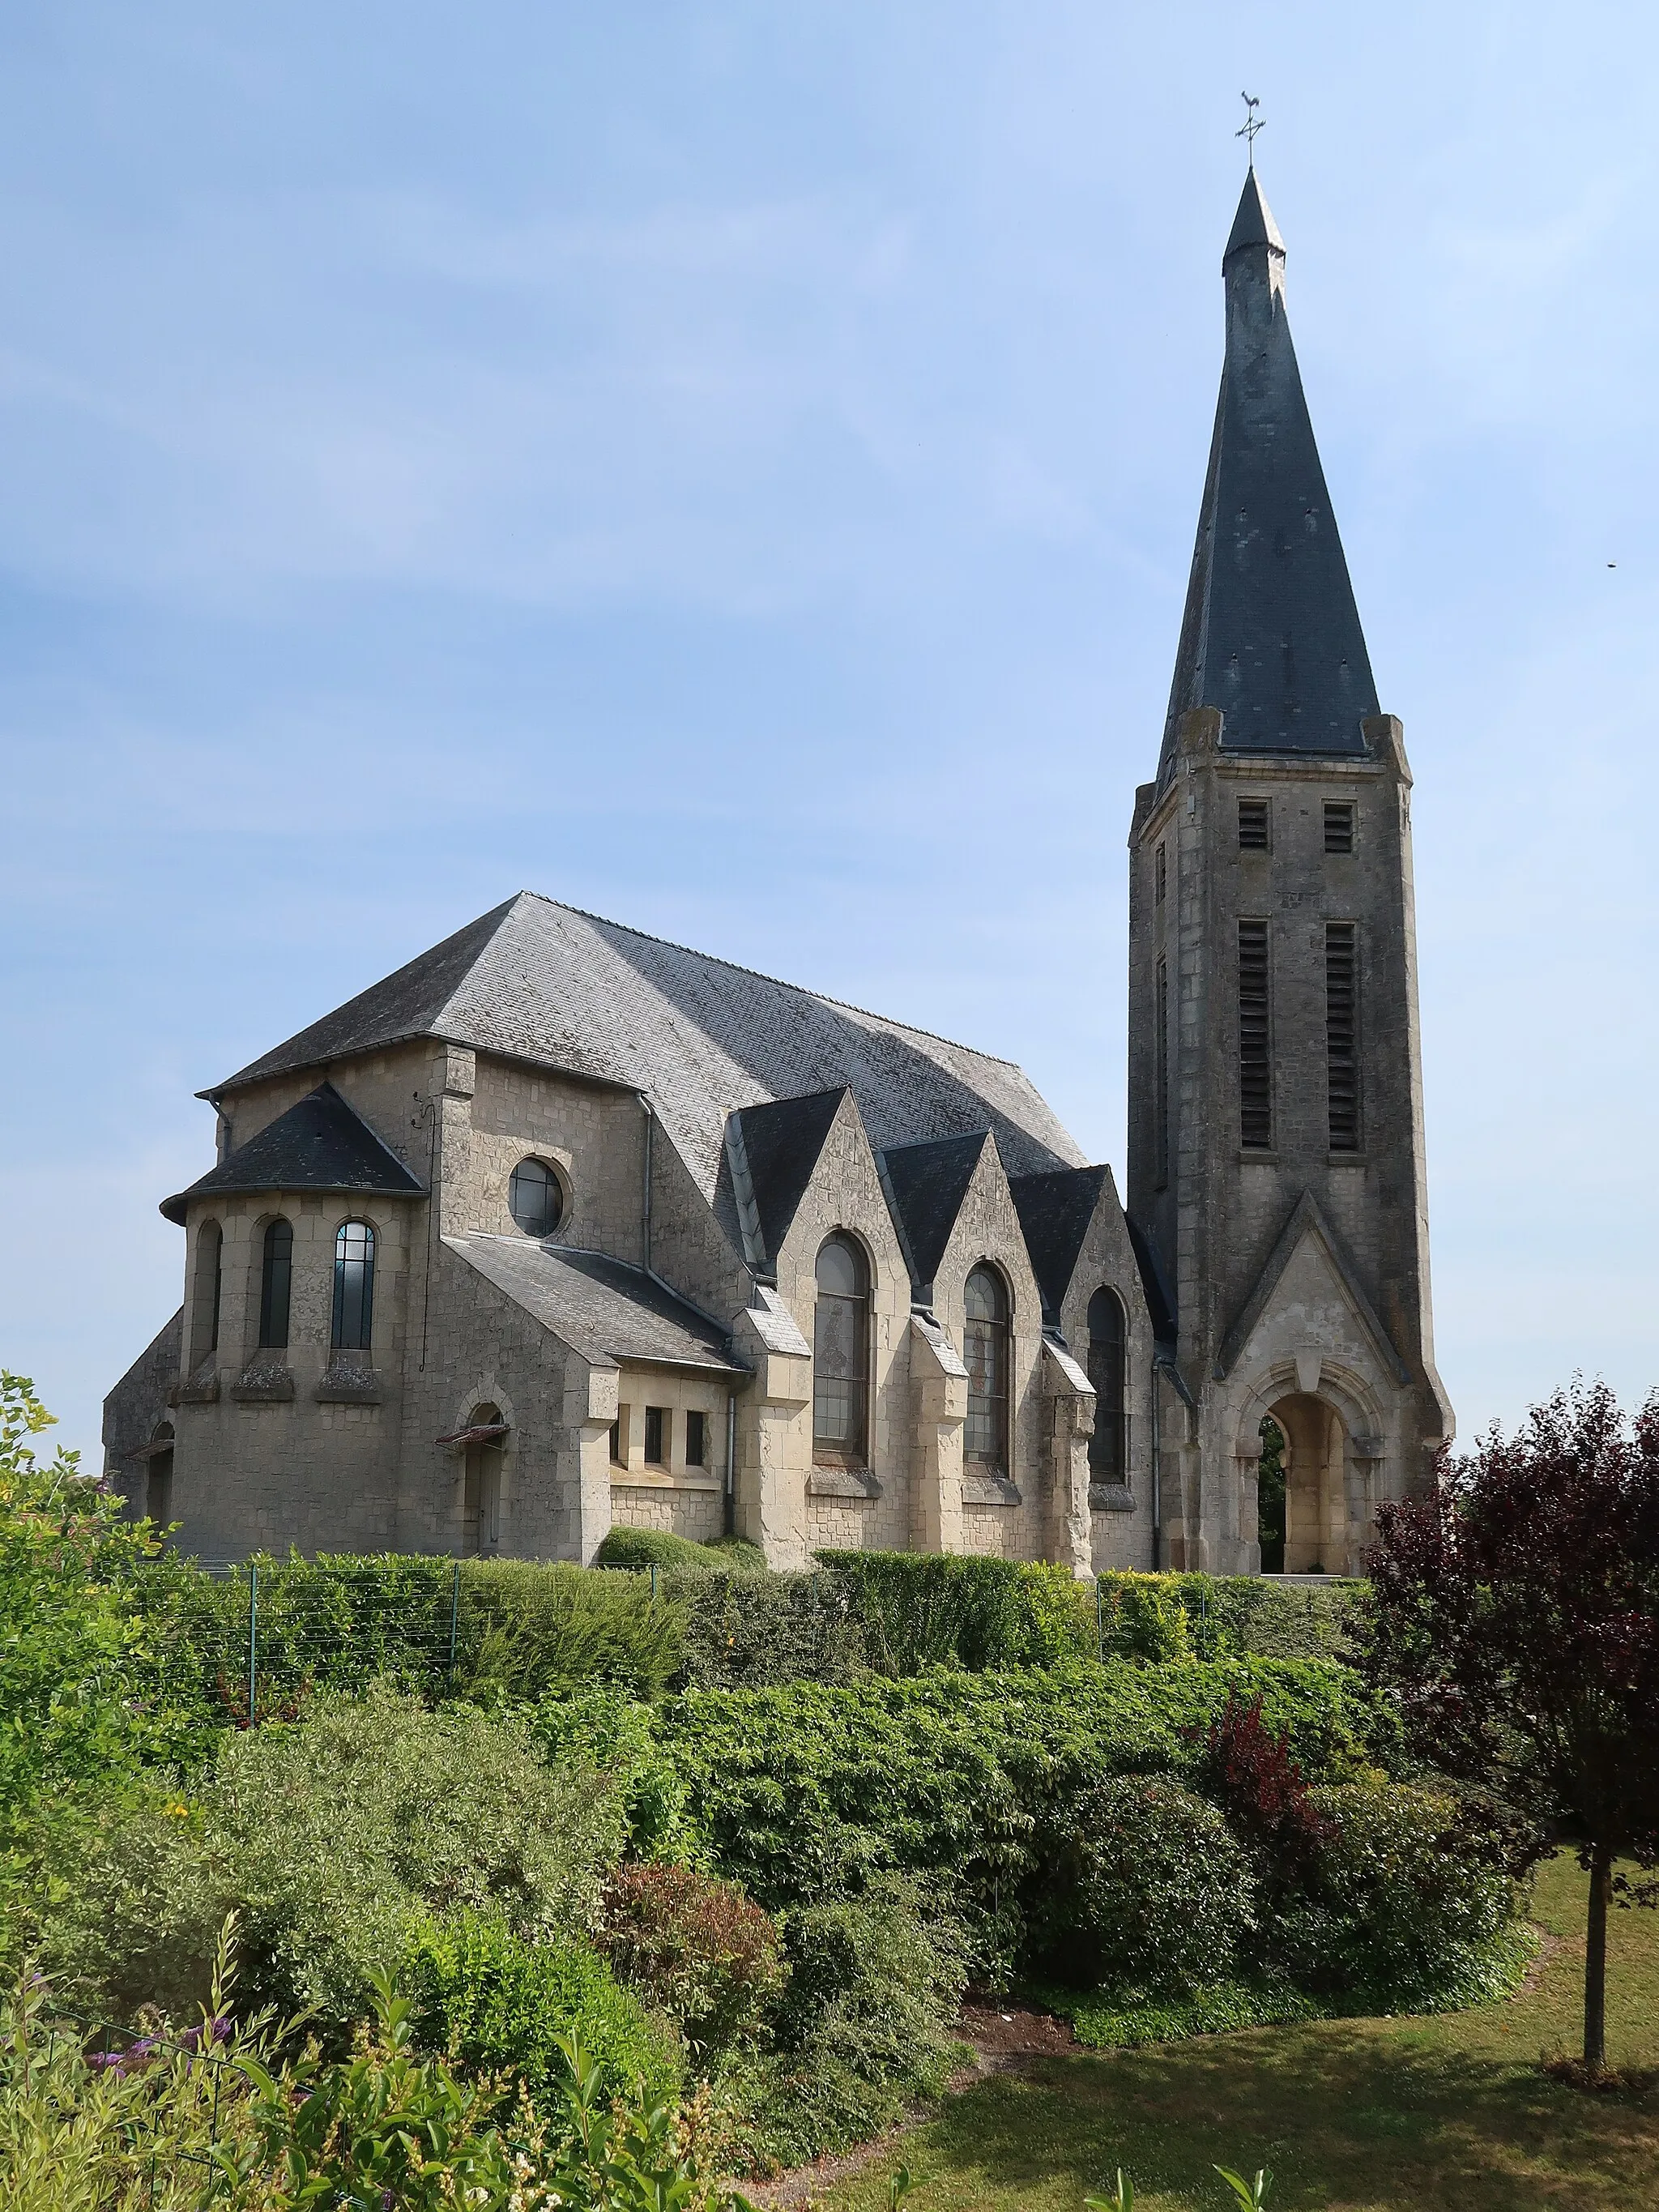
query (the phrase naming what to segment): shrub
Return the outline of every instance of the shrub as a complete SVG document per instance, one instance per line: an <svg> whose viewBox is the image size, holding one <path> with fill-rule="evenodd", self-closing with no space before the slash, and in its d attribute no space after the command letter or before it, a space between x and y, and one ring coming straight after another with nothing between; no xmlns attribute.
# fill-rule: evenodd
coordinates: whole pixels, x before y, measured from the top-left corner
<svg viewBox="0 0 1659 2212"><path fill-rule="evenodd" d="M1275 1954L1306 1985L1341 1995L1359 2009L1382 2011L1443 2008L1506 1993L1517 1957L1511 1938L1515 1888L1504 1867L1472 1835L1455 1797L1424 1788L1371 1781L1313 1789L1310 1797L1326 1832L1308 1891L1281 1907L1270 1936Z"/></svg>
<svg viewBox="0 0 1659 2212"><path fill-rule="evenodd" d="M684 1613L684 1676L696 1686L757 1686L798 1680L847 1681L865 1671L865 1635L849 1586L839 1575L683 1574L675 1570L667 1583Z"/></svg>
<svg viewBox="0 0 1659 2212"><path fill-rule="evenodd" d="M231 1905L242 1913L246 1975L260 1996L286 2008L306 2004L334 2027L367 2011L374 1967L398 1960L416 1923L468 1907L498 1917L520 1935L567 1933L590 1922L605 1869L619 1848L623 1817L617 1784L580 1760L550 1768L529 1724L457 1707L434 1713L405 1694L375 1685L360 1702L326 1696L303 1723L225 1736L214 1778L195 1817L153 1799L115 1813L87 1848L58 1868L64 1889L50 1931L56 1961L122 2007L164 1993L173 2004L204 1991L218 1923Z"/></svg>
<svg viewBox="0 0 1659 2212"><path fill-rule="evenodd" d="M1170 1780L1150 1775L1105 1778L1079 1795L1067 1809L1070 1835L1058 1867L1055 1892L1045 1914L1050 1959L1077 1985L1105 1984L1115 1990L1181 1993L1199 1983L1224 1979L1256 1923L1256 1887L1243 1853L1216 1808Z"/></svg>
<svg viewBox="0 0 1659 2212"><path fill-rule="evenodd" d="M458 1611L458 1689L472 1696L489 1690L531 1704L587 1682L613 1683L637 1698L658 1696L680 1674L684 1661L684 1608L641 1576L588 1572L573 1565L501 1560L466 1562L459 1579Z"/></svg>
<svg viewBox="0 0 1659 2212"><path fill-rule="evenodd" d="M1100 1622L1102 1650L1126 1658L1159 1664L1181 1662L1194 1656L1187 1615L1171 1577L1124 1571L1100 1577Z"/></svg>
<svg viewBox="0 0 1659 2212"><path fill-rule="evenodd" d="M143 1693L150 1673L149 1642L133 1613L131 1593L148 1550L149 1530L122 1522L119 1504L80 1474L77 1454L61 1452L42 1466L29 1440L53 1423L26 1379L0 1370L0 1881L10 1854L30 1848L31 1832L43 1820L70 1814L69 1801L80 1788L103 1789L177 1748Z"/></svg>
<svg viewBox="0 0 1659 2212"><path fill-rule="evenodd" d="M622 1569L678 1568L714 1572L722 1565L722 1559L710 1547L666 1531L613 1525L599 1545L593 1563L599 1568Z"/></svg>
<svg viewBox="0 0 1659 2212"><path fill-rule="evenodd" d="M618 1869L606 1890L600 1924L600 1939L619 1976L672 2015L699 2056L720 2056L736 2045L757 2041L787 1972L777 1923L733 1887L689 1868L644 1862Z"/></svg>
<svg viewBox="0 0 1659 2212"><path fill-rule="evenodd" d="M415 2001L416 2030L429 2047L447 2049L471 2071L518 2080L539 2108L568 2073L560 2043L574 2034L591 2063L602 2069L607 2092L656 2103L676 2090L679 2071L672 2037L649 2021L636 1996L618 1985L603 1956L586 1944L569 1940L530 1943L515 1936L500 1922L469 1911L418 1930L410 1948L408 1971Z"/></svg>
<svg viewBox="0 0 1659 2212"><path fill-rule="evenodd" d="M850 1587L870 1665L884 1674L905 1677L942 1664L974 1670L1048 1666L1097 1654L1092 1591L1062 1568L957 1555L827 1551L817 1556Z"/></svg>
<svg viewBox="0 0 1659 2212"><path fill-rule="evenodd" d="M1272 1731L1262 1723L1261 1697L1244 1702L1231 1691L1225 1705L1205 1733L1198 1776L1200 1786L1221 1808L1255 1860L1259 1876L1276 1893L1304 1883L1335 1835L1331 1823L1315 1805L1300 1766L1290 1753L1286 1736Z"/></svg>
<svg viewBox="0 0 1659 2212"><path fill-rule="evenodd" d="M885 1869L948 1881L954 1908L969 1931L976 1972L994 1980L1012 1972L1024 1951L1030 1915L1043 1909L1054 1863L1074 1837L1071 1801L1109 1774L1186 1772L1197 1764L1199 1735L1234 1692L1262 1698L1262 1716L1310 1775L1343 1775L1388 1741L1389 1716L1345 1670L1310 1662L1225 1662L1156 1668L1115 1662L1045 1672L984 1676L947 1671L907 1681L870 1677L842 1687L805 1683L769 1690L686 1692L656 1709L655 1739L684 1788L684 1820L714 1867L771 1911L862 1892Z"/></svg>
<svg viewBox="0 0 1659 2212"><path fill-rule="evenodd" d="M951 2031L966 1982L960 1950L949 1921L922 1918L915 1886L889 1879L863 1897L801 1907L784 1921L790 1978L775 2019L775 2050L750 2070L743 2084L750 2106L749 2149L764 2158L794 2165L867 2137L898 2118L910 2102L942 2091L960 2048Z"/></svg>

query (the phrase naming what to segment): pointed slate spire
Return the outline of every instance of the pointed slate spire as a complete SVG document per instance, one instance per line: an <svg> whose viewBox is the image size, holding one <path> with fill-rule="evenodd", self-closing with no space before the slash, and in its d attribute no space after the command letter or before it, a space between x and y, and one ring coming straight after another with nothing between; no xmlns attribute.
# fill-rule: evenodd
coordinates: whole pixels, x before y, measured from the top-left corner
<svg viewBox="0 0 1659 2212"><path fill-rule="evenodd" d="M1195 706L1221 709L1222 744L1226 750L1335 755L1364 754L1361 720L1379 711L1369 657L1301 384L1285 307L1284 243L1253 169L1248 175L1222 263L1226 297L1226 345L1221 386L1159 769L1160 785L1172 774L1180 714Z"/></svg>

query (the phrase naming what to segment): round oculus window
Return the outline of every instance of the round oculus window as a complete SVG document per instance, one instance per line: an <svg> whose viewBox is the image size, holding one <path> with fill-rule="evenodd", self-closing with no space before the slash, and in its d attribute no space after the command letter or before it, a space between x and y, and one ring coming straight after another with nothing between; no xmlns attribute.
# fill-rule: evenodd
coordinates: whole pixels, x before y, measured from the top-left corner
<svg viewBox="0 0 1659 2212"><path fill-rule="evenodd" d="M562 1189L554 1171L539 1160L531 1158L522 1161L514 1170L509 1181L508 1200L510 1214L517 1225L525 1234L541 1238L555 1233L563 1213Z"/></svg>

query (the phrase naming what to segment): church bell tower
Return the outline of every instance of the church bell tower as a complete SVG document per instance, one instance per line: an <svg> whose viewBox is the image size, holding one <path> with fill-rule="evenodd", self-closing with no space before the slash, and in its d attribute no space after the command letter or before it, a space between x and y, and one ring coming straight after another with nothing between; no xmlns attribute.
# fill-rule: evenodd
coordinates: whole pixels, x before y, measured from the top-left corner
<svg viewBox="0 0 1659 2212"><path fill-rule="evenodd" d="M1224 366L1157 780L1138 789L1131 834L1128 1213L1169 1308L1158 1384L1160 1563L1238 1574L1263 1565L1256 1486L1263 1419L1271 1414L1285 1438L1285 1571L1358 1571L1376 1505L1422 1486L1454 1419L1433 1361L1410 824L1411 779L1399 720L1382 713L1307 409L1285 313L1284 244L1252 167L1223 257L1226 323Z"/></svg>

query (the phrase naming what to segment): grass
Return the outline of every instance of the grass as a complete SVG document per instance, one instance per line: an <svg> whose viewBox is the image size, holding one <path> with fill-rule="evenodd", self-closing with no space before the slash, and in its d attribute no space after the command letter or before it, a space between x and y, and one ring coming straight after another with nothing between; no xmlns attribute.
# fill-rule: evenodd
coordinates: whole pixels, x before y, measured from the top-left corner
<svg viewBox="0 0 1659 2212"><path fill-rule="evenodd" d="M817 2200L830 2212L875 2212L888 2203L888 2176L902 2157L916 2181L912 2212L1080 2212L1084 2194L1102 2190L1120 2165L1136 2184L1138 2212L1216 2212L1232 2201L1211 2164L1274 2170L1270 2212L1659 2212L1659 2088L1594 2098L1568 2088L1541 2072L1540 2052L1578 2045L1586 1877L1565 1856L1540 1870L1532 1915L1554 1943L1527 1989L1512 2000L1450 2015L1313 2022L1129 2051L1037 2060L1030 2074L983 2079L872 2166ZM1659 1911L1618 1912L1610 1929L1608 2056L1615 2069L1659 2068Z"/></svg>

